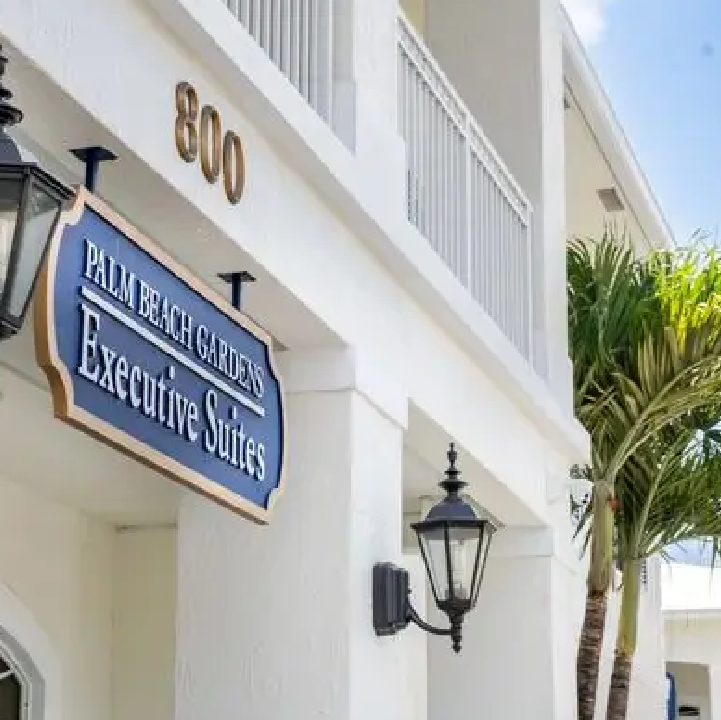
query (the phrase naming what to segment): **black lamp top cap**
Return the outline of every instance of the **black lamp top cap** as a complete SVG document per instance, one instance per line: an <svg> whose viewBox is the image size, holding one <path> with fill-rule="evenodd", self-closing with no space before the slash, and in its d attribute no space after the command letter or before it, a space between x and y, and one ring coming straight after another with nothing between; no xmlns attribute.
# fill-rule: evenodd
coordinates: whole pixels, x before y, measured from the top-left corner
<svg viewBox="0 0 721 720"><path fill-rule="evenodd" d="M478 524L479 520L472 506L460 498L456 500L449 500L446 498L431 508L424 520L425 524L433 524L436 522L464 523L468 523L474 526Z"/></svg>

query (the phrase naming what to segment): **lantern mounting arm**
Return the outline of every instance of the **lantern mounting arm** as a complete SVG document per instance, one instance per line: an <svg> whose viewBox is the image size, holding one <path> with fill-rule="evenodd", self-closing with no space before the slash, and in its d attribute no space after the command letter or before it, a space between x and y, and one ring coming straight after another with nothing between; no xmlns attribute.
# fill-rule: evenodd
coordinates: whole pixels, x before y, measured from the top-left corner
<svg viewBox="0 0 721 720"><path fill-rule="evenodd" d="M409 574L407 570L386 562L373 565L373 620L375 631L378 636L387 636L396 634L407 627L412 622L424 631L437 636L451 636L453 650L460 652L462 615L449 613L450 627L446 628L435 627L421 618L413 606L410 599Z"/></svg>
<svg viewBox="0 0 721 720"><path fill-rule="evenodd" d="M450 627L446 628L438 628L429 624L420 617L412 605L409 592L407 600L407 606L408 620L427 633L439 636L451 636L453 650L457 653L460 652L462 635L461 631L463 615L450 615Z"/></svg>
<svg viewBox="0 0 721 720"><path fill-rule="evenodd" d="M427 633L440 636L450 636L452 633L452 628L438 628L429 624L420 617L410 601L410 597L407 598L407 618L408 622L412 622Z"/></svg>

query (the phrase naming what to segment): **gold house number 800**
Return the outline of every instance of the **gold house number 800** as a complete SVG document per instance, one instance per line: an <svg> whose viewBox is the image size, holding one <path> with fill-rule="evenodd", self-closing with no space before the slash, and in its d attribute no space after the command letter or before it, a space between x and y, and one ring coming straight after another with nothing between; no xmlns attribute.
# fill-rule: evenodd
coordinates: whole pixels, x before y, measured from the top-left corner
<svg viewBox="0 0 721 720"><path fill-rule="evenodd" d="M215 107L204 105L198 114L199 104L197 92L188 82L180 82L176 87L176 108L175 137L177 150L182 159L189 163L195 162L200 144L200 161L203 174L209 183L215 184L219 177L222 169L224 190L230 204L237 204L242 196L245 182L245 164L242 144L238 135L231 131L227 131L221 140L221 116Z"/></svg>

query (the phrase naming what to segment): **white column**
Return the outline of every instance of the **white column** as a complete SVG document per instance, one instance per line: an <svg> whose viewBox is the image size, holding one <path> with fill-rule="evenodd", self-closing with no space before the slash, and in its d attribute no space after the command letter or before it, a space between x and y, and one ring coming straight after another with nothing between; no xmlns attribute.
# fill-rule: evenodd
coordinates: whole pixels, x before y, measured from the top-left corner
<svg viewBox="0 0 721 720"><path fill-rule="evenodd" d="M405 213L405 146L398 132L398 102L397 79L398 54L397 35L398 0L336 0L336 97L335 127L342 140L354 150L360 171L364 174L370 191L374 192L382 210L388 212Z"/></svg>
<svg viewBox="0 0 721 720"><path fill-rule="evenodd" d="M709 690L708 707L708 720L721 720L721 665L707 665L708 677L708 686Z"/></svg>
<svg viewBox="0 0 721 720"><path fill-rule="evenodd" d="M374 561L401 561L401 475L404 402L395 399L384 404L379 391L372 397L360 386L358 359L348 352L286 353L280 362L286 388L288 456L286 493L278 500L270 526L256 526L198 496L187 496L180 510L178 528L178 570L176 719L193 720L331 718L335 720L411 720L410 704L402 691L404 668L399 660L402 638L377 639L372 628L371 573Z"/></svg>
<svg viewBox="0 0 721 720"><path fill-rule="evenodd" d="M534 209L533 237L535 357L538 370L547 376L556 395L570 413L572 400L571 371L567 355L567 315L566 310L563 73L560 4L557 0L477 0L426 0L424 28L428 44L442 67L528 197Z"/></svg>
<svg viewBox="0 0 721 720"><path fill-rule="evenodd" d="M413 720L428 720L427 688L428 684L428 634L412 624L399 637L403 663L405 670L405 684L404 689L411 712L409 716ZM412 602L417 611L422 612L427 604L427 578L425 566L419 552L406 552L403 556L402 566L409 571L409 580Z"/></svg>
<svg viewBox="0 0 721 720"><path fill-rule="evenodd" d="M576 711L574 678L575 674L575 641L573 624L569 622L573 600L574 572L554 553L553 532L542 529L501 529L492 544L477 607L466 619L463 630L463 646L459 656L454 656L447 638L431 638L428 643L429 663L429 720L472 717L499 718L518 720L574 720ZM435 623L443 622L437 613L428 609Z"/></svg>

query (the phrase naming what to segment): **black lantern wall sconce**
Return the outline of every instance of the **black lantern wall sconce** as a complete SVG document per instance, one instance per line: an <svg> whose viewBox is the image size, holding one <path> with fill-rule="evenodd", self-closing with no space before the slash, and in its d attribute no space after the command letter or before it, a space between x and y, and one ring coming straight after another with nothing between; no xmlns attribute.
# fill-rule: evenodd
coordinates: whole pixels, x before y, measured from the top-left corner
<svg viewBox="0 0 721 720"><path fill-rule="evenodd" d="M43 169L31 158L24 157L16 144L6 133L6 129L20 122L23 116L22 112L11 104L12 93L1 84L8 60L0 49L0 340L10 337L20 330L50 238L65 201L73 195L73 191Z"/></svg>
<svg viewBox="0 0 721 720"><path fill-rule="evenodd" d="M454 651L459 653L461 646L461 630L464 616L474 608L477 602L490 543L496 527L490 519L479 517L475 510L459 493L467 484L460 479L460 471L456 468L457 452L452 443L447 454L449 466L440 485L447 495L430 510L425 519L411 526L417 535L420 549L437 607L448 616L449 628L437 628L422 620L411 603L408 571L389 563L377 563L373 569L373 620L376 634L380 636L393 635L404 629L412 622L425 631L435 635L450 636Z"/></svg>

